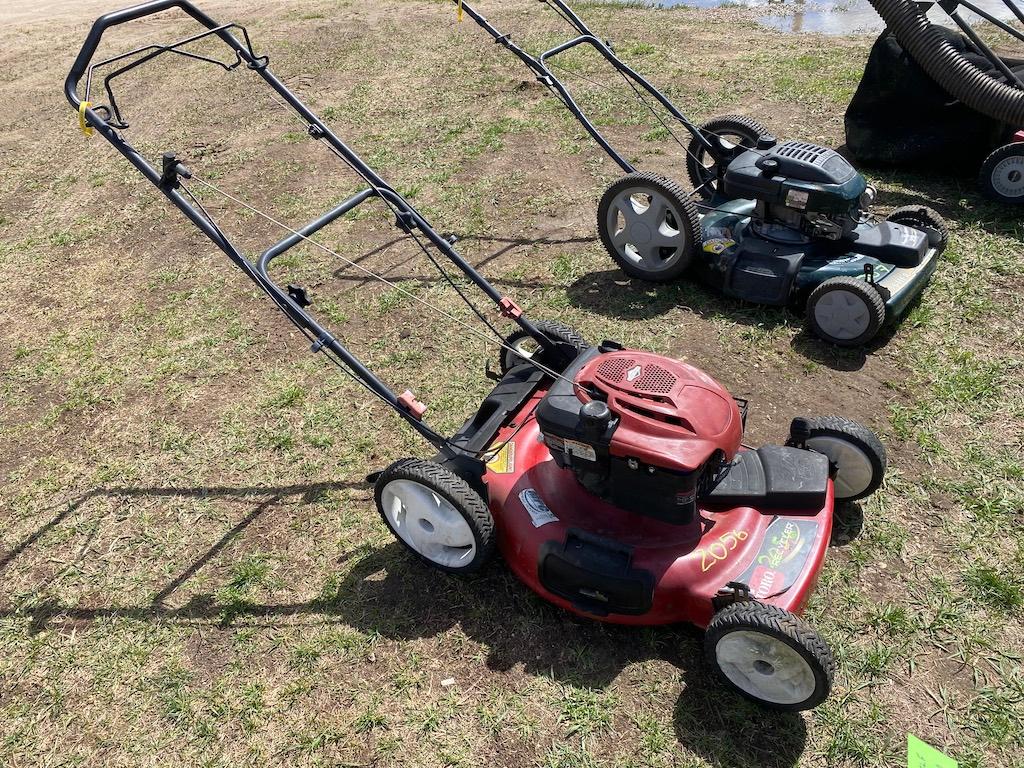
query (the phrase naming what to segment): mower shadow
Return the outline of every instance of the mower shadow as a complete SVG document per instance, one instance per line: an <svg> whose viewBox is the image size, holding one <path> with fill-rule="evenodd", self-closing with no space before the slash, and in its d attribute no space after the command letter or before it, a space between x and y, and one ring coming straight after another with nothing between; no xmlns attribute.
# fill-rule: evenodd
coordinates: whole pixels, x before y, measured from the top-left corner
<svg viewBox="0 0 1024 768"><path fill-rule="evenodd" d="M658 318L680 307L707 318L724 318L744 325L768 328L796 325L800 321L786 310L749 304L722 296L694 281L684 278L668 283L658 284L632 279L616 268L585 274L566 288L567 297L574 306L597 314L622 320L638 320Z"/></svg>
<svg viewBox="0 0 1024 768"><path fill-rule="evenodd" d="M616 269L585 274L567 288L567 296L572 304L590 312L621 320L657 319L677 308L682 308L705 320L722 319L748 327L771 331L777 328L801 328L790 343L794 350L810 360L838 371L856 371L863 367L869 354L887 343L896 329L887 327L868 348L854 350L835 347L816 338L803 328L803 320L787 308L756 305L725 297L695 282L682 279L673 283L658 285L632 279Z"/></svg>
<svg viewBox="0 0 1024 768"><path fill-rule="evenodd" d="M458 238L456 245L463 242L493 243L499 246L496 250L477 259L461 254L476 270L482 270L508 253L522 247L583 244L592 242L597 239L593 237L572 237L558 238L543 236L531 238L506 238L469 235ZM434 271L414 273L417 264L422 265L423 254L417 249L384 267L377 267L376 272L391 282L415 282L425 285L445 282L445 278ZM407 242L405 235L390 239L350 260L357 266L346 265L338 268L331 274L334 279L359 286L375 282L375 278L363 271L366 267L366 262L378 256L382 256L395 247ZM532 290L556 287L556 285L535 280L524 280L493 278L492 282L511 288ZM431 249L431 255L453 275L459 274L457 267L448 263L436 249Z"/></svg>
<svg viewBox="0 0 1024 768"><path fill-rule="evenodd" d="M396 542L364 556L348 574L335 595L320 604L363 632L374 632L399 642L440 635L456 625L468 636L487 647L486 665L496 672L509 672L520 666L527 674L549 677L577 687L604 690L630 665L659 660L681 669L685 684L673 710L677 740L715 765L754 765L787 768L797 762L806 742L806 725L798 714L766 711L726 689L703 661L703 634L689 627L637 628L613 626L576 617L547 604L527 590L499 563L472 579L453 579L417 562Z"/></svg>
<svg viewBox="0 0 1024 768"><path fill-rule="evenodd" d="M264 628L306 617L310 626L342 624L399 642L439 636L455 627L486 648L486 665L494 671L510 672L520 667L525 674L548 677L578 687L604 691L631 665L652 661L666 662L681 670L685 685L673 709L677 740L715 765L790 767L797 762L806 741L806 727L800 715L769 712L724 689L702 659L702 633L688 628L625 628L579 619L546 603L523 587L499 562L473 578L455 579L419 563L396 541L376 550L359 547L339 558L340 569L348 572L334 591L307 602L245 603L225 607L213 593L194 594L182 606L169 605L170 597L265 513L287 497L297 497L300 504L312 503L331 490L370 487L363 481L269 487L124 487L95 489L62 506L57 515L0 557L1 572L48 532L69 519L91 499L102 496L121 498L193 496L237 499L254 504L240 520L168 582L156 588L152 602L130 605L63 605L49 598L22 607L0 606L0 616L28 617L28 632L83 630L96 621L114 617L185 625Z"/></svg>
<svg viewBox="0 0 1024 768"><path fill-rule="evenodd" d="M870 344L862 348L850 349L835 346L816 337L803 327L803 320L788 308L756 305L725 297L697 283L683 279L675 283L656 285L632 279L615 269L586 274L566 289L568 298L573 305L590 312L622 320L656 319L679 307L705 320L723 319L743 326L769 331L779 328L800 328L790 342L791 349L809 360L840 372L853 372L861 369L873 353L887 345L900 329L899 323L886 325ZM907 311L911 310L921 298L916 296Z"/></svg>

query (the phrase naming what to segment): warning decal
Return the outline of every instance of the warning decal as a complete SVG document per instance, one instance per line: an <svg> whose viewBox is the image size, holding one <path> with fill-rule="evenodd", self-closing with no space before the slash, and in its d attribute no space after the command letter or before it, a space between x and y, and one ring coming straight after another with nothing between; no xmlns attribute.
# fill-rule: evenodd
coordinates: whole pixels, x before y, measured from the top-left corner
<svg viewBox="0 0 1024 768"><path fill-rule="evenodd" d="M510 474L514 472L515 464L515 442L507 442L487 463L487 469L496 474Z"/></svg>

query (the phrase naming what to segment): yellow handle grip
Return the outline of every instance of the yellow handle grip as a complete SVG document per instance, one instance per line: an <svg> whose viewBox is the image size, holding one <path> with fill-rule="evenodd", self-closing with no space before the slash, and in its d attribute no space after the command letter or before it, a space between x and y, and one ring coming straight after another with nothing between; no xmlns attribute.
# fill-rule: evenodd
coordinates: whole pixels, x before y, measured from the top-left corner
<svg viewBox="0 0 1024 768"><path fill-rule="evenodd" d="M86 110L92 106L92 102L84 101L80 103L78 116L80 129L84 135L88 137L94 135L94 128L86 123Z"/></svg>

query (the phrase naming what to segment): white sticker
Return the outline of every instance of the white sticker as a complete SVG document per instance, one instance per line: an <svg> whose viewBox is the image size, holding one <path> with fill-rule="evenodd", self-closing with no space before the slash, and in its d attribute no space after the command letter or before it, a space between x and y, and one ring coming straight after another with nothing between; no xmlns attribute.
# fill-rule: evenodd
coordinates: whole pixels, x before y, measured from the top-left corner
<svg viewBox="0 0 1024 768"><path fill-rule="evenodd" d="M544 441L549 449L561 452L565 450L564 440L559 437L551 435L544 436Z"/></svg>
<svg viewBox="0 0 1024 768"><path fill-rule="evenodd" d="M809 197L809 193L804 191L796 190L788 190L786 198L786 204L790 207L801 209L806 208Z"/></svg>
<svg viewBox="0 0 1024 768"><path fill-rule="evenodd" d="M549 523L558 522L558 518L554 515L534 489L530 488L520 492L519 497L530 516L534 527L538 528Z"/></svg>
<svg viewBox="0 0 1024 768"><path fill-rule="evenodd" d="M571 455L580 458L591 461L596 461L596 452L593 447L585 443L573 440L565 439L565 451Z"/></svg>

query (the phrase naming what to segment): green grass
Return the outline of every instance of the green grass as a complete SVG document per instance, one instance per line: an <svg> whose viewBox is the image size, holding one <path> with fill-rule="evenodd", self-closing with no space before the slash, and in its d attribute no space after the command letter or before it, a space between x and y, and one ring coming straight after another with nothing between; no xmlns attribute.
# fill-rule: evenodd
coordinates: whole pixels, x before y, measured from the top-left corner
<svg viewBox="0 0 1024 768"><path fill-rule="evenodd" d="M473 580L453 580L416 564L381 526L366 476L400 457L429 455L423 442L395 416L317 355L252 285L98 138L85 142L71 113L52 112L63 66L49 38L73 50L90 18L58 19L15 35L0 55L12 103L24 104L0 130L0 148L20 159L0 179L0 311L5 319L0 352L0 765L181 765L884 766L901 764L908 730L945 750L964 766L1019 768L1024 728L1024 575L1021 347L1024 227L959 180L875 173L882 209L926 199L950 219L954 238L929 288L884 346L865 354L828 349L807 338L794 314L738 304L686 281L656 287L624 279L594 239L593 203L619 172L526 70L443 3L416 9L325 1L285 14L236 9L278 72L438 226L461 236L460 250L533 317L560 319L595 340L608 338L689 360L752 402L749 440L778 442L795 414L848 413L871 424L889 446L890 474L881 492L843 516L807 615L833 645L839 666L833 698L811 714L769 714L722 689L704 666L700 635L678 628L620 629L574 619L536 599L498 563ZM741 11L649 10L640 4L585 2L576 8L697 119L741 110L788 136L840 143L842 114L871 39L784 36L755 27ZM323 242L404 289L367 283L359 271L314 248L295 249L273 263L276 278L308 288L316 314L395 390L414 389L441 430L455 430L491 385L482 373L497 350L429 312L403 290L468 320L471 313L395 228L383 205L367 203L320 233ZM149 158L171 148L187 156L195 172L297 227L356 192L361 185L244 79L185 62L151 71L123 96L137 142ZM643 167L681 176L680 151L653 116L576 77L573 90L601 127ZM487 11L531 51L564 39L565 29L534 3L517 0ZM253 257L284 232L194 186L218 222ZM594 57L578 49L558 60L571 71L623 89ZM24 125L45 122L55 131L25 134Z"/></svg>

